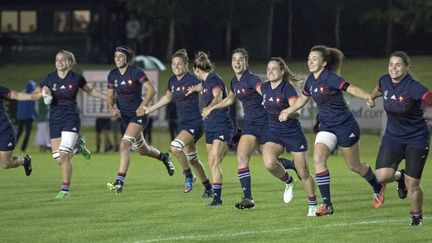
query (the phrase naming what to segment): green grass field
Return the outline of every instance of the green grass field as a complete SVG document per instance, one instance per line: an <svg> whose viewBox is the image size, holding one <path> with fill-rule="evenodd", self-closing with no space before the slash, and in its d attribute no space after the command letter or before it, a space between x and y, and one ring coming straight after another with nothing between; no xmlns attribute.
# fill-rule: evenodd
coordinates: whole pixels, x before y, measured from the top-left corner
<svg viewBox="0 0 432 243"><path fill-rule="evenodd" d="M424 169L422 183L424 190L424 226L416 228L409 226L409 203L407 199L401 200L397 197L395 184L388 185L384 207L380 209L374 209L372 203L372 192L368 184L359 176L349 171L340 156L332 156L329 160L331 175L332 198L335 208L335 215L316 219L307 217L307 199L300 183L295 184L295 199L288 205L283 203L282 196L284 185L265 170L259 155L254 155L251 162L252 188L257 208L242 211L234 208L234 204L240 200L242 195L237 176L237 164L235 155L227 155L222 164L224 174L223 207L211 208L206 206L209 200L200 198L203 188L198 181L193 191L187 194L183 193L183 176L178 162L174 160L177 171L173 177L169 177L161 163L147 157L141 157L134 153L123 194L118 196L106 190L106 182L114 179L117 171L119 157L118 153L95 154L89 162L81 156L74 157L74 170L70 197L61 201L54 200L61 182L60 168L49 153L39 153L36 147L30 145L29 152L33 158L34 173L29 177L25 176L22 168L6 170L0 169L0 242L125 242L129 243L160 242L371 242L432 242L432 209L430 203L432 199L432 175L430 157ZM376 84L379 77L386 72L387 59L350 59L344 63L342 74L349 81L367 90L371 90ZM18 90L24 88L27 79L33 79L39 82L46 74L54 69L53 64L12 64L0 66L0 84ZM431 56L413 57L413 73L427 87L432 88ZM380 137L366 134L361 139L361 159L374 167ZM154 145L164 151L169 150L169 141L166 129L156 129L153 133ZM216 62L218 71L227 84L233 74L228 62ZM293 71L306 74L306 61L287 62ZM83 133L87 138L89 149L95 150L93 128L84 128ZM169 70L161 73L161 84L159 91L164 92L167 79L172 74ZM250 68L254 73L265 73L265 63L253 63ZM200 140L199 145L200 157L204 165L208 168L204 145ZM100 68L111 69L112 65L84 65L78 65L77 69ZM314 173L310 151L309 158L312 174ZM309 146L314 135L308 134ZM318 201L322 200L317 189Z"/></svg>
<svg viewBox="0 0 432 243"><path fill-rule="evenodd" d="M183 178L178 161L173 161L178 171L170 178L160 162L134 153L123 194L117 196L106 189L105 184L115 178L119 157L118 153L94 154L91 160L87 162L80 154L73 159L74 171L70 197L60 201L53 200L61 184L60 169L49 153L39 153L35 147L30 147L29 152L33 155L34 171L30 177L25 176L22 168L6 170L0 170L0 219L1 242L192 242L373 242L379 240L383 242L432 242L432 212L430 204L432 197L432 186L430 158L423 174L422 184L425 192L424 226L416 228L409 226L409 204L407 199L401 201L397 196L395 183L387 187L385 206L380 209L373 209L371 189L363 179L348 170L340 156L332 156L329 160L331 175L332 198L335 208L335 215L319 218L307 217L307 199L300 183L295 185L295 196L291 204L284 204L282 200L284 185L265 170L259 155L254 155L251 162L252 186L256 208L242 211L234 208L234 204L240 200L242 195L237 176L235 155L228 155L223 162L224 182L222 207L210 208L206 206L209 200L200 198L203 188L199 182L195 184L194 190L187 194L183 193ZM362 160L374 165L380 137L373 135L363 135L361 142ZM164 150L168 149L168 134L164 131L154 131L154 145ZM89 148L94 150L93 130L85 129ZM200 157L204 165L208 168L205 152L201 152ZM202 140L199 144L200 151L204 151ZM313 136L309 134L307 139L311 140ZM309 164L314 172L310 158Z"/></svg>

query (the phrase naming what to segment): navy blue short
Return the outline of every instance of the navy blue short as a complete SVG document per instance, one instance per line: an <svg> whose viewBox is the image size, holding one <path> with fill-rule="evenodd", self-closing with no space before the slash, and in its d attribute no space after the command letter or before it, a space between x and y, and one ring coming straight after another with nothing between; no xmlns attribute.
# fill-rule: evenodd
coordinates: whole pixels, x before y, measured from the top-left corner
<svg viewBox="0 0 432 243"><path fill-rule="evenodd" d="M430 138L429 134L425 134L415 139L402 139L386 134L385 134L382 140L379 152L377 157L376 164L376 169L385 168L392 168L396 170L403 159L405 159L405 173L409 176L415 178L420 179L429 153L429 148Z"/></svg>
<svg viewBox="0 0 432 243"><path fill-rule="evenodd" d="M290 132L285 132L277 131L271 128L270 133L270 137L269 142L271 142L279 144L285 147L287 152L304 152L308 150L308 146L307 141L302 130L301 129L297 129Z"/></svg>
<svg viewBox="0 0 432 243"><path fill-rule="evenodd" d="M270 141L270 129L267 122L263 126L251 125L247 125L244 121L241 131L241 135L250 135L255 136L258 140L260 144L264 144L269 141Z"/></svg>
<svg viewBox="0 0 432 243"><path fill-rule="evenodd" d="M223 131L206 131L206 144L213 144L213 141L216 140L220 140L227 143L227 144L231 143L233 136L233 129L229 129L229 128Z"/></svg>
<svg viewBox="0 0 432 243"><path fill-rule="evenodd" d="M123 134L124 134L128 126L131 122L139 124L143 127L143 130L147 127L149 119L149 117L148 115L140 116L129 116L121 114L121 129Z"/></svg>
<svg viewBox="0 0 432 243"><path fill-rule="evenodd" d="M16 145L16 135L15 131L11 125L10 127L2 131L1 135L0 136L0 151L13 151Z"/></svg>
<svg viewBox="0 0 432 243"><path fill-rule="evenodd" d="M350 147L355 144L359 141L361 132L358 123L354 120L352 120L338 127L334 127L328 128L325 127L320 124L319 131L326 131L332 133L337 137L338 145L342 147Z"/></svg>
<svg viewBox="0 0 432 243"><path fill-rule="evenodd" d="M53 139L57 138L61 138L61 132L64 131L72 132L80 134L80 125L81 123L79 115L71 115L73 114L65 116L60 120L61 119L52 119L50 118L49 122L50 134L50 138Z"/></svg>
<svg viewBox="0 0 432 243"><path fill-rule="evenodd" d="M178 123L178 131L182 131L182 130L186 131L192 135L195 143L203 136L203 126L202 122L196 124L190 123Z"/></svg>

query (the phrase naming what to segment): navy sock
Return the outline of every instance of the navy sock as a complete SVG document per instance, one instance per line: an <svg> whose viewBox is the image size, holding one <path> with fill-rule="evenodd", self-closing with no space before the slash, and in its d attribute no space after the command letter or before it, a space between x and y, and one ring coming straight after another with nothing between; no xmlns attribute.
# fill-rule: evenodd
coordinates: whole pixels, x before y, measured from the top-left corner
<svg viewBox="0 0 432 243"><path fill-rule="evenodd" d="M242 190L244 194L244 198L247 198L252 199L251 186L251 178L250 174L249 167L244 168L238 169L238 175L242 189Z"/></svg>
<svg viewBox="0 0 432 243"><path fill-rule="evenodd" d="M202 183L204 186L206 190L210 190L212 187L212 185L208 179L203 182Z"/></svg>
<svg viewBox="0 0 432 243"><path fill-rule="evenodd" d="M292 177L286 172L284 176L281 178L280 179L287 184L292 183L293 181Z"/></svg>
<svg viewBox="0 0 432 243"><path fill-rule="evenodd" d="M158 157L158 160L162 161L166 161L167 159L167 155L165 153L161 152L160 153Z"/></svg>
<svg viewBox="0 0 432 243"><path fill-rule="evenodd" d="M308 197L308 204L311 206L316 206L317 205L316 196L312 196L314 197Z"/></svg>
<svg viewBox="0 0 432 243"><path fill-rule="evenodd" d="M316 176L317 184L321 193L323 199L323 203L327 204L328 205L332 205L331 201L330 192L330 174L328 170L325 171L320 173L317 173Z"/></svg>
<svg viewBox="0 0 432 243"><path fill-rule="evenodd" d="M117 176L116 184L118 182L122 184L120 185L123 185L125 181L126 173L121 173L119 172Z"/></svg>
<svg viewBox="0 0 432 243"><path fill-rule="evenodd" d="M382 187L382 186L378 181L375 175L370 167L369 166L368 171L365 176L362 177L372 186L373 190L375 193L379 193Z"/></svg>
<svg viewBox="0 0 432 243"><path fill-rule="evenodd" d="M70 187L70 183L66 182L63 182L62 186L61 184L61 190L64 191L69 191Z"/></svg>
<svg viewBox="0 0 432 243"><path fill-rule="evenodd" d="M221 182L220 184L218 183L213 183L213 188L214 192L213 201L221 201L222 186Z"/></svg>
<svg viewBox="0 0 432 243"><path fill-rule="evenodd" d="M190 168L189 168L185 170L184 169L183 173L185 177L189 177L192 178L193 176L192 172Z"/></svg>

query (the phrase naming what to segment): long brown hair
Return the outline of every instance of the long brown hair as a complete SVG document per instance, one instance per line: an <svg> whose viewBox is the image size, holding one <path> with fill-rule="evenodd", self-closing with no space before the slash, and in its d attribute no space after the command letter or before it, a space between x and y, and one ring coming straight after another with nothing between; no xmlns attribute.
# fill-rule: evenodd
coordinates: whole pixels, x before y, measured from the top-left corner
<svg viewBox="0 0 432 243"><path fill-rule="evenodd" d="M285 71L284 72L283 76L284 80L293 82L294 83L300 82L303 80L300 78L296 76L289 68L285 62L281 57L272 57L269 61L269 62L273 61L277 62L281 70Z"/></svg>
<svg viewBox="0 0 432 243"><path fill-rule="evenodd" d="M336 48L331 48L327 46L323 45L317 45L313 47L312 47L310 51L311 52L315 51L321 53L322 58L327 62L327 64L325 68L330 70L337 74L340 74L340 71L342 64L344 56L343 52Z"/></svg>

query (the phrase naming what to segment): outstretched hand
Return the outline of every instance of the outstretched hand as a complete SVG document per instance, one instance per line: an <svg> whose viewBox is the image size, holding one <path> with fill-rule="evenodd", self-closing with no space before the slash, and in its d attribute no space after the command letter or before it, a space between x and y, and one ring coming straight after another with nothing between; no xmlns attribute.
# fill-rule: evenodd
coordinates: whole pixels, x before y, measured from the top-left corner
<svg viewBox="0 0 432 243"><path fill-rule="evenodd" d="M144 116L146 114L146 110L149 109L145 106L139 106L137 110L136 111L137 116Z"/></svg>
<svg viewBox="0 0 432 243"><path fill-rule="evenodd" d="M120 112L118 108L117 107L113 107L110 111L110 115L114 118L116 118L120 117Z"/></svg>
<svg viewBox="0 0 432 243"><path fill-rule="evenodd" d="M282 122L286 121L287 120L289 116L292 112L290 109L290 106L289 108L282 110L279 116L279 121Z"/></svg>
<svg viewBox="0 0 432 243"><path fill-rule="evenodd" d="M368 104L366 105L370 108L374 108L375 106L375 101L373 100L369 97L366 103Z"/></svg>
<svg viewBox="0 0 432 243"><path fill-rule="evenodd" d="M204 119L205 119L209 116L213 109L209 107L207 107L203 109L201 114L203 118Z"/></svg>

